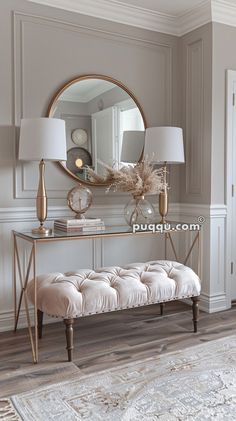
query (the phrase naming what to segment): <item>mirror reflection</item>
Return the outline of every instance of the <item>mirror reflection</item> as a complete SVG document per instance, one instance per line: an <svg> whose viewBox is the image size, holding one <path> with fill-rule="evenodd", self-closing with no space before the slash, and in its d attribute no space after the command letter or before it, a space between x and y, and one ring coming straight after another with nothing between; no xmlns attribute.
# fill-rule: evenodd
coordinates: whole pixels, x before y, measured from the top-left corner
<svg viewBox="0 0 236 421"><path fill-rule="evenodd" d="M111 81L106 80L94 77L92 78L77 80L61 90L57 96L49 111L49 116L65 120L66 124L67 150L67 159L66 163L61 163L67 171L74 177L82 181L89 182L89 176L86 169L87 166L91 168L98 174L103 176L105 171L101 161L111 166L114 165L121 166L123 162L135 162L139 160L142 152L142 137L144 140L144 134L145 126L141 111L132 97L126 90ZM143 133L138 137L139 132ZM128 161L125 157L129 157Z"/></svg>

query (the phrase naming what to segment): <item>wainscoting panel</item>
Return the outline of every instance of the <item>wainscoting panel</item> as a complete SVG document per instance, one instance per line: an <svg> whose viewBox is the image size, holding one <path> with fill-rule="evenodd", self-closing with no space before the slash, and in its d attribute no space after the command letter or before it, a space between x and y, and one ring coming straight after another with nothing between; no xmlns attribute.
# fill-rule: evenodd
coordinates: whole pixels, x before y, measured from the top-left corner
<svg viewBox="0 0 236 421"><path fill-rule="evenodd" d="M204 218L200 235L201 241L200 250L201 254L200 277L202 281L202 289L200 305L201 309L208 312L215 312L224 310L231 307L228 281L228 277L226 271L226 262L225 245L227 209L225 205L200 205L180 204L179 210L180 220L187 223L198 222L198 217ZM190 235L181 243L180 248L187 249L190 243ZM197 270L196 254L194 254L189 264L195 270Z"/></svg>
<svg viewBox="0 0 236 421"><path fill-rule="evenodd" d="M184 133L186 164L180 168L181 175L180 202L184 203L209 204L211 195L211 149L212 127L211 123L212 118L212 29L210 24L197 29L181 38L182 59L183 103L182 125L183 123Z"/></svg>
<svg viewBox="0 0 236 421"><path fill-rule="evenodd" d="M155 235L132 237L124 237L90 240L53 243L49 245L40 245L38 251L38 274L49 271L62 272L84 267L93 268L112 265L120 265L140 261L160 259L164 258L164 237L159 233ZM185 223L196 223L199 216L205 217L205 221L202 226L201 235L201 261L200 276L202 280L201 309L208 312L214 312L224 310L230 307L227 290L228 286L225 273L225 233L226 208L222 205L213 207L184 204L171 204L169 214L170 220L181 221ZM12 271L13 257L13 250L11 230L29 230L37 225L34 208L12 209L0 209L0 245L1 249L0 258L0 280L1 284L0 305L0 331L10 330L13 326L13 295L12 291L13 281ZM89 216L102 216L107 225L124 225L123 206L93 206ZM175 234L174 239L178 256L182 257L190 246L194 233L185 233ZM53 218L69 215L68 209L63 207L51 207L49 211L48 224L52 226ZM197 271L196 251L187 265ZM26 325L25 315L23 310L20 322L21 327ZM20 251L25 254L25 260L28 253L23 246ZM167 257L174 260L170 250ZM212 234L212 242L210 245L210 230ZM53 319L48 319L49 323Z"/></svg>

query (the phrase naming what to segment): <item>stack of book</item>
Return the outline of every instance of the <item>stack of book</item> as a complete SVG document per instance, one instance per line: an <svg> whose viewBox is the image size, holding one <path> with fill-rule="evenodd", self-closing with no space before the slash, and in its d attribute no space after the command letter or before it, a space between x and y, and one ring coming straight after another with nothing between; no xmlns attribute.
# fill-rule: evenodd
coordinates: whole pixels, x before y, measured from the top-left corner
<svg viewBox="0 0 236 421"><path fill-rule="evenodd" d="M56 230L60 230L68 232L84 232L93 231L104 230L105 228L104 221L99 218L93 218L75 219L63 218L61 219L56 219L54 222L54 229Z"/></svg>

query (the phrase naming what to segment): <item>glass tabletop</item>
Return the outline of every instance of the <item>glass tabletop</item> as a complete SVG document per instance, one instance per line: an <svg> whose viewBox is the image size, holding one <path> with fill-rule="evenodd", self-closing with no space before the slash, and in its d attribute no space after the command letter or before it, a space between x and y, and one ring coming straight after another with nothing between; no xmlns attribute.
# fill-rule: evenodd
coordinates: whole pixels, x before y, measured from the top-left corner
<svg viewBox="0 0 236 421"><path fill-rule="evenodd" d="M19 236L32 241L35 240L40 240L44 241L51 240L84 238L88 237L91 238L111 236L145 234L156 234L183 231L187 230L180 227L187 224L180 223L175 221L170 221L167 226L159 223L141 224L139 229L137 226L119 225L113 225L107 226L103 229L80 231L73 230L65 231L57 229L53 229L51 233L47 235L37 234L33 233L30 231L13 231L15 235Z"/></svg>
<svg viewBox="0 0 236 421"><path fill-rule="evenodd" d="M127 226L108 226L104 229L91 230L85 231L81 231L75 230L65 231L57 229L52 229L52 232L47 235L38 234L30 231L24 231L20 232L18 231L14 231L15 234L21 236L28 237L29 239L36 240L45 239L43 240L49 239L72 238L82 237L101 236L116 234L133 234L133 228L126 225Z"/></svg>

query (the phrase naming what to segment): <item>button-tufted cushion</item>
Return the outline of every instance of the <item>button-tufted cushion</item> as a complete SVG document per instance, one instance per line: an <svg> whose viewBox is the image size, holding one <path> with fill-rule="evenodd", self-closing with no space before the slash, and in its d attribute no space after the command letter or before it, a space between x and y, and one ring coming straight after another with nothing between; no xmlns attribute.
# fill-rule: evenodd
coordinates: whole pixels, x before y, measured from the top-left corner
<svg viewBox="0 0 236 421"><path fill-rule="evenodd" d="M43 275L37 277L37 287L38 309L50 315L57 316L64 318L73 318L93 314L146 305L161 302L190 297L199 295L201 290L200 281L195 272L190 268L179 263L165 260L160 260L143 263L136 263L127 265L123 267L106 267L95 270L79 270L75 272L59 273L51 273ZM28 284L27 293L31 302L34 302L34 282L33 280Z"/></svg>

